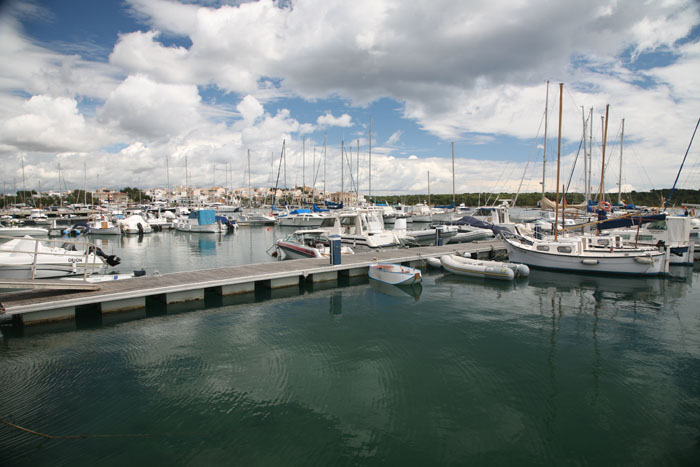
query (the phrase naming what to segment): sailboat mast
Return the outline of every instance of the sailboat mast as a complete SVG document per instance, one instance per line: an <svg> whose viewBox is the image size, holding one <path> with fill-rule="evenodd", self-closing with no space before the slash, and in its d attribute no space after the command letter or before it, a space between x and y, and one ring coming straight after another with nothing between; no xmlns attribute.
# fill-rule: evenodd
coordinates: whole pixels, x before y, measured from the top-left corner
<svg viewBox="0 0 700 467"><path fill-rule="evenodd" d="M599 200L598 207L600 208L604 200L603 198L604 192L604 180L605 162L606 144L607 136L608 120L609 108L609 104L606 104L606 110L604 120L603 131L602 154L602 160L601 179L599 193Z"/></svg>
<svg viewBox="0 0 700 467"><path fill-rule="evenodd" d="M624 127L625 119L622 119L621 135L620 146L620 154L619 171L618 194L618 204L622 204L621 189L622 183L622 179L623 153Z"/></svg>
<svg viewBox="0 0 700 467"><path fill-rule="evenodd" d="M589 116L589 136L588 157L589 161L588 168L587 188L588 192L588 196L587 203L592 197L591 193L592 185L592 145L593 123L593 109L591 106Z"/></svg>
<svg viewBox="0 0 700 467"><path fill-rule="evenodd" d="M372 116L370 115L369 138L369 184L368 195L370 199L370 203L371 203L372 191L371 191L372 161Z"/></svg>
<svg viewBox="0 0 700 467"><path fill-rule="evenodd" d="M306 137L303 138L302 153L302 203L304 199L305 200L306 196L305 187L305 143Z"/></svg>
<svg viewBox="0 0 700 467"><path fill-rule="evenodd" d="M249 207L253 206L252 205L252 199L251 178L251 166L250 155L250 151L248 148L247 152L248 172L248 189Z"/></svg>
<svg viewBox="0 0 700 467"><path fill-rule="evenodd" d="M428 207L430 207L430 173L428 169L427 174L427 179L428 197Z"/></svg>
<svg viewBox="0 0 700 467"><path fill-rule="evenodd" d="M545 180L546 176L547 148L547 142L548 120L548 99L549 79L546 82L546 101L545 105L544 126L544 136L543 159L543 165L542 188L542 200L546 199L545 198Z"/></svg>
<svg viewBox="0 0 700 467"><path fill-rule="evenodd" d="M456 212L456 203L455 182L455 172L454 151L454 142L451 143L452 161L452 193L453 195L452 200L453 208L453 212Z"/></svg>
<svg viewBox="0 0 700 467"><path fill-rule="evenodd" d="M585 117L584 107L581 106L582 115L583 133L583 140L584 162L584 198L587 204L589 197L589 185L587 181L588 168L588 164L586 139L587 123Z"/></svg>
<svg viewBox="0 0 700 467"><path fill-rule="evenodd" d="M359 178L360 172L359 168L360 158L360 141L358 137L357 142L357 150L356 171L356 203L359 204Z"/></svg>
<svg viewBox="0 0 700 467"><path fill-rule="evenodd" d="M555 225L554 223L555 241L559 240L558 239L558 232L559 228L558 221L559 188L560 168L561 146L561 139L562 117L563 95L563 83L560 83L560 99L559 112L558 135L557 169L556 184L555 211Z"/></svg>
<svg viewBox="0 0 700 467"><path fill-rule="evenodd" d="M326 180L327 155L327 132L324 132L324 170L323 174L324 174L323 180L324 178L323 187L323 192L324 200L327 199Z"/></svg>
<svg viewBox="0 0 700 467"><path fill-rule="evenodd" d="M344 197L344 145L344 139L341 139L341 191L340 195L341 201L340 201L342 204Z"/></svg>

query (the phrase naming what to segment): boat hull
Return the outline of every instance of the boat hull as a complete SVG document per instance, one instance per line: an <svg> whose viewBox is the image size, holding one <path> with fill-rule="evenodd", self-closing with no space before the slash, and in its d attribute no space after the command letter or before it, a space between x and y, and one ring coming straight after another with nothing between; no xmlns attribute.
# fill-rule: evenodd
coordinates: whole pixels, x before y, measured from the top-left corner
<svg viewBox="0 0 700 467"><path fill-rule="evenodd" d="M387 284L396 285L411 285L422 281L422 275L419 269L388 263L379 263L370 265L368 273L370 278Z"/></svg>
<svg viewBox="0 0 700 467"><path fill-rule="evenodd" d="M573 255L561 255L529 250L522 247L510 239L506 239L506 246L510 262L522 263L532 267L545 269L583 273L632 275L647 276L668 274L668 252L657 251L640 254L631 252L627 253L622 252L609 254L597 253L589 253Z"/></svg>

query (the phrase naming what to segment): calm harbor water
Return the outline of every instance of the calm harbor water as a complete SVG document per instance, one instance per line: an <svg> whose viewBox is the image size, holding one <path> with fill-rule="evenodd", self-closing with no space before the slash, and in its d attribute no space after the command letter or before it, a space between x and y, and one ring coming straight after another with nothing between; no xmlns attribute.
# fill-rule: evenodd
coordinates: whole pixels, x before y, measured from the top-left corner
<svg viewBox="0 0 700 467"><path fill-rule="evenodd" d="M0 341L0 419L53 436L88 435L84 438L46 439L0 424L0 465L391 465L698 465L700 458L700 269L674 268L671 279L605 278L535 271L527 280L507 284L486 282L437 272L426 272L421 289L382 288L364 278L345 283L273 291L270 297L228 297L216 302L152 312L140 319L118 314L94 323L72 324L60 332L29 329L21 336L5 332ZM102 242L101 248L123 257L122 272L144 267L149 274L269 261L265 251L286 230L243 227L231 237L162 233Z"/></svg>

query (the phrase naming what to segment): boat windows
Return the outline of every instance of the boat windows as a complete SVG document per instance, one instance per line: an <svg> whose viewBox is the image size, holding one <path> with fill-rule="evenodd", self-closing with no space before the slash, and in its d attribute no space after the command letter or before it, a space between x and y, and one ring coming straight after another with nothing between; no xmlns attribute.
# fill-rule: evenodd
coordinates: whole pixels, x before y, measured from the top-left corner
<svg viewBox="0 0 700 467"><path fill-rule="evenodd" d="M562 253L572 253L572 247L567 245L568 246L558 246L557 248L557 252Z"/></svg>
<svg viewBox="0 0 700 467"><path fill-rule="evenodd" d="M538 251L549 251L549 246L547 245L538 245L537 248Z"/></svg>
<svg viewBox="0 0 700 467"><path fill-rule="evenodd" d="M667 226L666 221L661 220L663 221L658 221L650 223L647 225L647 229L650 230L667 230Z"/></svg>

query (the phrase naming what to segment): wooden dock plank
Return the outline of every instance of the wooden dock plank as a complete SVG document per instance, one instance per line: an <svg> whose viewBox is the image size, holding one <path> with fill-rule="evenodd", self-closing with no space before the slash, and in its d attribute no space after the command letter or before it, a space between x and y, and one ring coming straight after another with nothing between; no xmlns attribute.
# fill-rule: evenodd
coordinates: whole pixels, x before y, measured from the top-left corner
<svg viewBox="0 0 700 467"><path fill-rule="evenodd" d="M365 267L374 262L408 262L458 252L484 252L504 249L504 243L500 240L486 241L406 249L382 250L343 256L341 265L330 265L328 259L306 259L245 265L213 269L174 273L105 282L99 284L99 290L68 292L56 291L52 295L45 290L32 292L12 292L0 295L0 300L4 314L9 315L26 313L70 306L86 305L120 300L223 286L300 276Z"/></svg>

